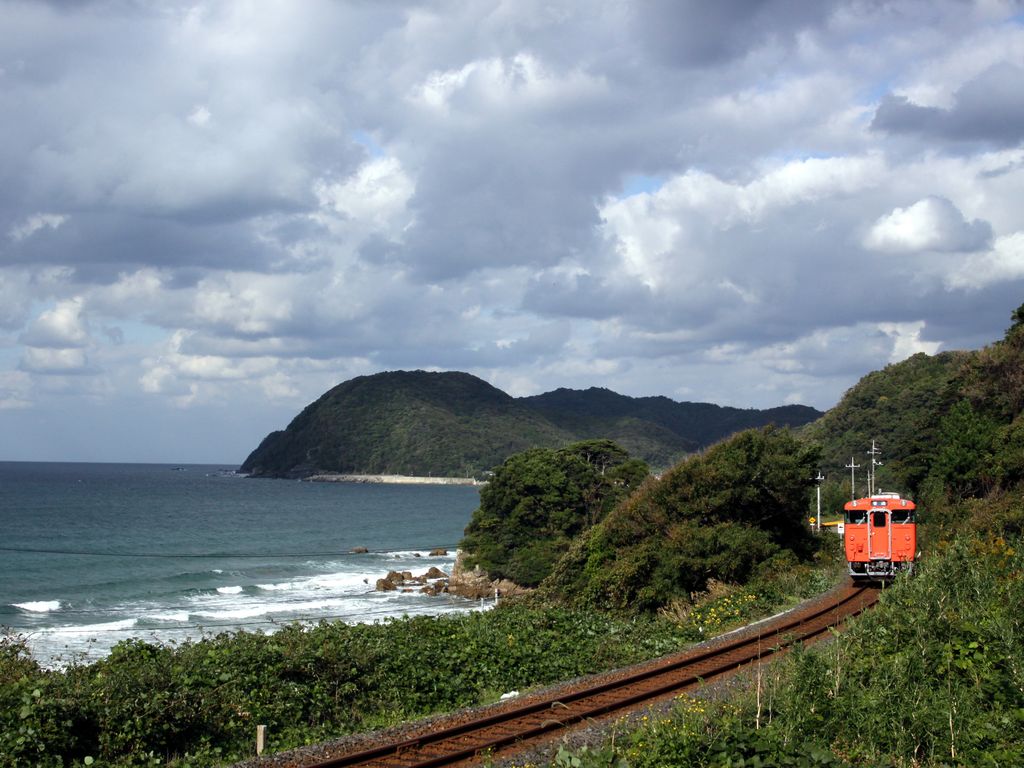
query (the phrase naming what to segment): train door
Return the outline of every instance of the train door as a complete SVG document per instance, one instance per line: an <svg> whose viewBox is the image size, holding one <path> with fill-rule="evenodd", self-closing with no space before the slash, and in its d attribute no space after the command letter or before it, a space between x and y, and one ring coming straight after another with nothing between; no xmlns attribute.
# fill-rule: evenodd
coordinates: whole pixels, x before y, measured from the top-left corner
<svg viewBox="0 0 1024 768"><path fill-rule="evenodd" d="M891 560L892 546L892 540L889 513L887 509L874 508L869 514L868 541L869 559L876 560Z"/></svg>

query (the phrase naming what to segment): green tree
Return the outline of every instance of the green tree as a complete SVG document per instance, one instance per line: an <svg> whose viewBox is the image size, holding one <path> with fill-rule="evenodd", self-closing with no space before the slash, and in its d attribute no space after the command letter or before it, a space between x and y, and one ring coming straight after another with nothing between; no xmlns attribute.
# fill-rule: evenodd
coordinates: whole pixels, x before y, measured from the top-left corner
<svg viewBox="0 0 1024 768"><path fill-rule="evenodd" d="M939 430L939 450L930 473L944 483L948 491L955 496L964 497L978 496L990 490L998 480L994 470L993 451L999 425L995 419L976 411L970 402L965 399L954 405L942 420Z"/></svg>
<svg viewBox="0 0 1024 768"><path fill-rule="evenodd" d="M771 427L743 432L676 466L657 481L649 482L578 539L557 565L545 586L569 602L611 607L650 610L704 588L710 579L741 582L750 577L757 565L783 549L807 556L814 545L805 520L809 495L819 455L817 449L797 440L790 432Z"/></svg>
<svg viewBox="0 0 1024 768"><path fill-rule="evenodd" d="M535 448L513 455L495 470L492 478L481 492L481 505L474 513L460 546L467 554L467 564L480 566L493 578L506 578L525 586L536 586L546 577L557 560L566 550L572 537L601 520L611 509L648 475L645 462L633 459L620 447L608 440L586 440L561 449Z"/></svg>

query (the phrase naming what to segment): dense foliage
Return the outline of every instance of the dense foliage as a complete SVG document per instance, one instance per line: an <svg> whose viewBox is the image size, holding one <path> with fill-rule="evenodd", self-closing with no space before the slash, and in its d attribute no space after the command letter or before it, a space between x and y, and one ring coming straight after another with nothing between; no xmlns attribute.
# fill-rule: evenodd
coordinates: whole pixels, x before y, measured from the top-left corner
<svg viewBox="0 0 1024 768"><path fill-rule="evenodd" d="M816 449L798 441L789 431L768 427L741 433L680 464L657 480L653 479L575 541L544 586L548 592L570 602L583 605L651 610L703 589L710 579L741 583L749 579L758 565L786 550L805 557L813 549L805 518L807 499L818 454Z"/></svg>
<svg viewBox="0 0 1024 768"><path fill-rule="evenodd" d="M575 440L604 438L620 441L631 453L658 467L670 466L688 452L744 427L770 423L803 425L820 414L804 406L788 406L764 411L727 408L704 404L677 403L666 398L630 398L597 388L581 392L562 390L535 397L516 399L469 374L396 371L355 378L335 387L304 409L285 430L270 433L243 463L243 471L270 476L305 476L317 471L346 473L481 476L516 452L535 447L561 447Z"/></svg>
<svg viewBox="0 0 1024 768"><path fill-rule="evenodd" d="M506 578L524 586L535 587L547 576L574 536L603 519L612 508L647 477L648 469L644 462L631 458L622 448L607 440L592 440L575 443L561 450L536 448L512 456L496 469L488 484L482 489L480 506L474 513L460 546L466 553L466 566L480 565L491 578Z"/></svg>
<svg viewBox="0 0 1024 768"><path fill-rule="evenodd" d="M642 719L640 727L618 736L603 748L560 753L555 765L588 768L614 765L623 768L658 768L669 765L715 768L730 766L870 768L877 766L997 768L1024 765L1024 624L1019 608L1024 597L1024 550L999 538L982 539L968 534L923 562L916 578L902 580L884 593L880 605L830 642L793 655L749 681L749 692L721 701L681 698L671 716Z"/></svg>

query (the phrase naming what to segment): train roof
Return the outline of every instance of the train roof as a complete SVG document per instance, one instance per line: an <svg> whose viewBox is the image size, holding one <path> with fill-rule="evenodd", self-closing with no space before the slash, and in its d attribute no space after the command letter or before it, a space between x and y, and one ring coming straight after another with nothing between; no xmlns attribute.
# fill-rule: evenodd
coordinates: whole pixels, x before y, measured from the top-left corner
<svg viewBox="0 0 1024 768"><path fill-rule="evenodd" d="M898 493L886 492L880 492L868 497L863 497L844 504L844 510L851 510L881 508L889 509L892 508L913 509L917 508L913 501L901 498Z"/></svg>

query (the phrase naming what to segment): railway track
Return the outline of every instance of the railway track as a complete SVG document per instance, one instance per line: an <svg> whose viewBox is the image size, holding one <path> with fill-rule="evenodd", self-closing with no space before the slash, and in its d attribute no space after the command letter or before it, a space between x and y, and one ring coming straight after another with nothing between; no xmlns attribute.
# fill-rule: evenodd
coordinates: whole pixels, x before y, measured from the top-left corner
<svg viewBox="0 0 1024 768"><path fill-rule="evenodd" d="M832 594L831 599L814 601L788 613L728 636L709 648L698 648L668 657L634 671L577 690L555 693L527 704L509 708L412 737L380 742L372 747L341 754L322 755L312 762L307 758L292 765L308 768L340 768L344 766L372 766L376 768L424 768L468 763L484 754L495 756L504 749L546 739L577 724L617 714L673 696L767 658L778 656L799 643L810 643L828 633L829 629L864 610L879 598L876 588L851 584Z"/></svg>

